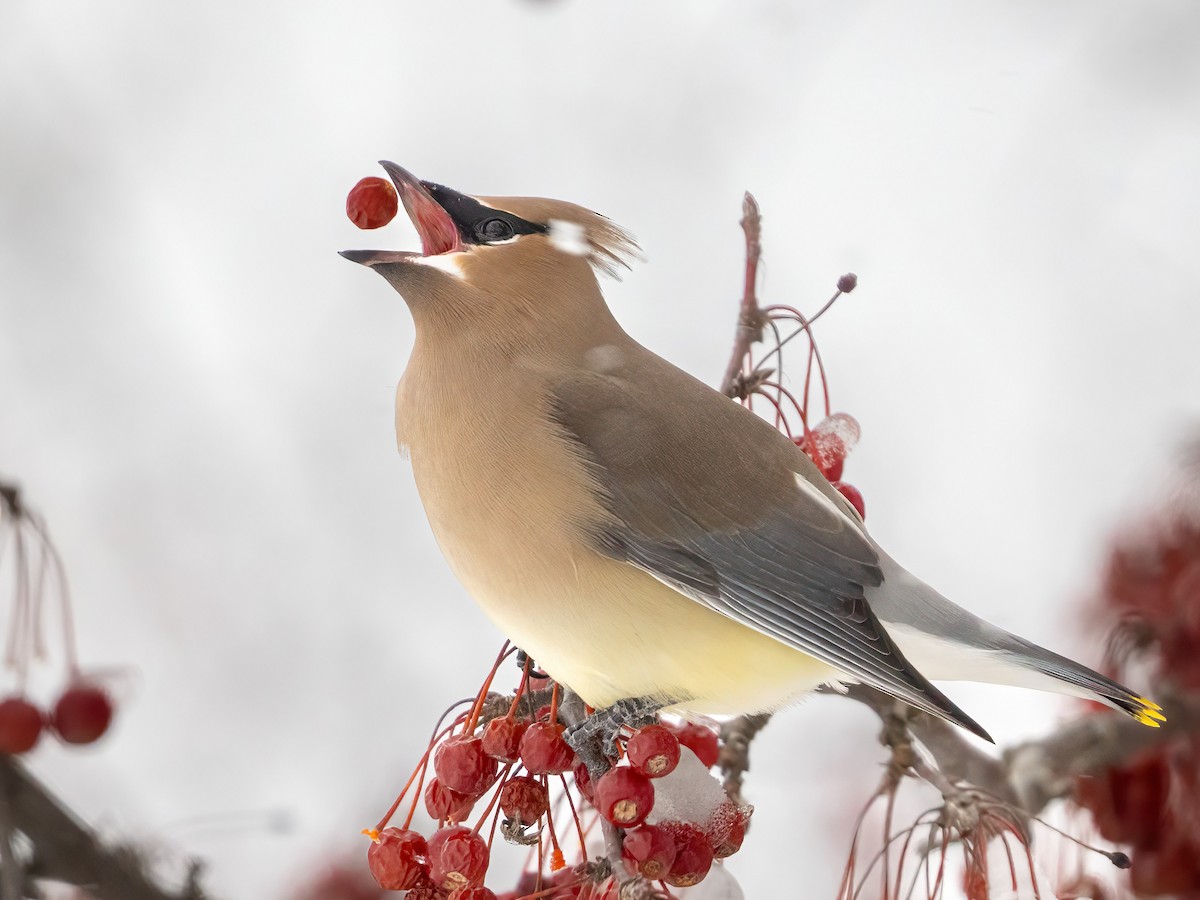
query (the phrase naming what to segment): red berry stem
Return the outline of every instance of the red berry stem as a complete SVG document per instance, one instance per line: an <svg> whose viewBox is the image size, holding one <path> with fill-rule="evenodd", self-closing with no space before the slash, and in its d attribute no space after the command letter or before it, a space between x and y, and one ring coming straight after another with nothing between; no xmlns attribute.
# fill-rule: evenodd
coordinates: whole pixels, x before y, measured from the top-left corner
<svg viewBox="0 0 1200 900"><path fill-rule="evenodd" d="M565 868L565 860L559 845L553 820L552 805L547 808L546 814L547 826L546 828L552 848L550 868L552 872Z"/></svg>
<svg viewBox="0 0 1200 900"><path fill-rule="evenodd" d="M549 718L550 724L557 725L557 718L560 693L558 684L555 680L552 685L551 701Z"/></svg>
<svg viewBox="0 0 1200 900"><path fill-rule="evenodd" d="M508 713L507 718L514 719L522 696L528 689L528 682L532 668L533 661L527 656L522 672L522 676L517 689Z"/></svg>
<svg viewBox="0 0 1200 900"><path fill-rule="evenodd" d="M805 408L790 391L777 381L766 381L762 383L762 387L769 388L778 392L781 396L785 397L798 413L805 438L811 434L811 430L809 426ZM784 430L789 436L793 436L792 430L785 425Z"/></svg>
<svg viewBox="0 0 1200 900"><path fill-rule="evenodd" d="M496 808L502 787L508 778L514 764L510 764L505 766L495 784L492 797L474 829L477 833L481 831L488 817ZM498 815L493 818L492 829L488 841L489 851L492 845L492 839Z"/></svg>
<svg viewBox="0 0 1200 900"><path fill-rule="evenodd" d="M565 778L565 774L560 773L558 777L562 785L563 790L563 794L566 798L576 830L579 841L582 858L583 863L588 862L588 858L585 835L577 810L574 804Z"/></svg>
<svg viewBox="0 0 1200 900"><path fill-rule="evenodd" d="M493 665L478 693L467 720L463 733L470 734L474 732L485 701L496 674L505 659L517 650L511 646L509 641L505 640Z"/></svg>
<svg viewBox="0 0 1200 900"><path fill-rule="evenodd" d="M381 831L386 827L404 799L409 789L419 777L419 782L404 825L404 830L408 830L417 804L421 796L421 790L430 758L439 741L449 734L460 720L456 719L454 723L443 728L442 723L447 715L455 708L468 700L464 700L454 704L445 711L435 727L434 733L429 745L401 791L381 820L375 827L375 831Z"/></svg>

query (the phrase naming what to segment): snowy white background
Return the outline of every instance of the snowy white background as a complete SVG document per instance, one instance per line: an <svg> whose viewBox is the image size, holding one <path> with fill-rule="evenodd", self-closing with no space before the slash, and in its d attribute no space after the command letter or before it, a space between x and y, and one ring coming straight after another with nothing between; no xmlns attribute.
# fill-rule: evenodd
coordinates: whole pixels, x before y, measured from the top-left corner
<svg viewBox="0 0 1200 900"><path fill-rule="evenodd" d="M820 327L837 405L856 414L865 433L845 475L865 492L871 530L892 553L951 597L999 623L1061 650L1091 652L1072 604L1090 584L1107 535L1161 482L1200 408L1200 7L1190 0L918 3L673 0L287 3L258 0L196 4L7 1L0 24L0 474L18 479L49 521L73 577L85 663L126 667L120 718L108 741L88 752L38 749L31 767L107 833L149 842L166 862L202 855L217 897L276 898L320 860L362 846L356 832L388 804L442 705L472 690L500 640L441 563L391 433L392 397L413 333L404 305L382 279L337 257L338 248L416 245L404 218L381 232L359 233L343 216L344 193L382 157L465 192L550 195L587 204L632 229L648 259L607 292L619 319L643 342L712 383L726 364L741 276L740 193L753 189L766 213L765 299L816 308L842 272L857 271L861 285ZM779 717L759 740L748 794L759 802L754 836L732 864L751 898L778 896L781 869L818 897L832 895L848 838L844 828L878 774L872 717L842 700L821 698ZM1048 729L1064 706L1024 692L952 687L952 694L1003 740ZM44 669L37 690L46 698L56 685Z"/></svg>

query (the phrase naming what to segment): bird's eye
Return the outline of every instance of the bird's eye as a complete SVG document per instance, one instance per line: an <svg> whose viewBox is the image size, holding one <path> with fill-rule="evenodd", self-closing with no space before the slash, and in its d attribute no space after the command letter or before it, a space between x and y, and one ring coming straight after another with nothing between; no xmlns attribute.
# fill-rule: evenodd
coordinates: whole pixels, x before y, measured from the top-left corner
<svg viewBox="0 0 1200 900"><path fill-rule="evenodd" d="M493 242L506 240L514 236L514 230L511 224L499 218L491 218L476 226L476 233L480 239L486 242Z"/></svg>

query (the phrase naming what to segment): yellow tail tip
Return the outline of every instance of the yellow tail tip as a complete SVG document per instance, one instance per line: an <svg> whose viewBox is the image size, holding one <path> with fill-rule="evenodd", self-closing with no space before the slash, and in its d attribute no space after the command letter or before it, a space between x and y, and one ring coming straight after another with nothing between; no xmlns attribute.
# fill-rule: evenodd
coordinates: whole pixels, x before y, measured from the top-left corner
<svg viewBox="0 0 1200 900"><path fill-rule="evenodd" d="M1158 712L1161 712L1162 708L1161 706L1147 698L1141 697L1135 697L1134 700L1148 709Z"/></svg>

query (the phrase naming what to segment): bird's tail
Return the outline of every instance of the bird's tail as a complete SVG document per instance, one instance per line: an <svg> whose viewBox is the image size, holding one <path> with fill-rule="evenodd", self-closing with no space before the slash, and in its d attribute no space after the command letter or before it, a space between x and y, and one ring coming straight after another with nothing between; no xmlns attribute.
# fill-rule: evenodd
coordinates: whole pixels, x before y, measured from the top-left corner
<svg viewBox="0 0 1200 900"><path fill-rule="evenodd" d="M1119 683L1087 667L1023 639L1010 635L1009 646L999 650L1024 669L1047 676L1060 684L1058 691L1099 701L1130 716L1145 725L1158 728L1165 719L1161 706L1147 698L1138 695Z"/></svg>

